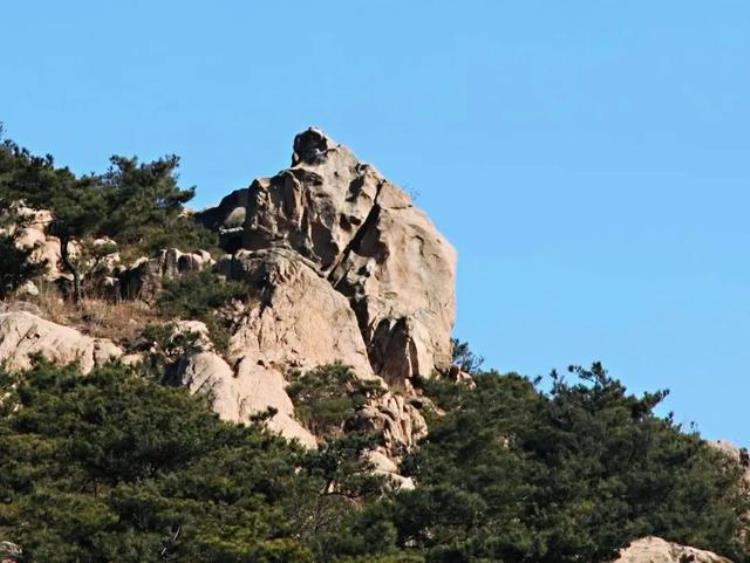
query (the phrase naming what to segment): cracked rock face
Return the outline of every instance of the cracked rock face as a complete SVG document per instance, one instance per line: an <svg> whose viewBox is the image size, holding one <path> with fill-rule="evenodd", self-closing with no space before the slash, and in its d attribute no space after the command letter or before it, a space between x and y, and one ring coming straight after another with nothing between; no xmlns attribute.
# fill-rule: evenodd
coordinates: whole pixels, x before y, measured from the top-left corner
<svg viewBox="0 0 750 563"><path fill-rule="evenodd" d="M360 162L349 149L336 143L318 129L309 129L296 137L291 167L270 178L257 179L249 188L243 240L243 247L251 251L285 249L295 251L290 259L303 263L337 293L345 297L357 320L358 328L367 350L369 369L389 383L408 390L413 376L430 377L434 371L448 371L451 359L450 337L455 317L455 251L424 214L414 207L407 194L389 182L372 166Z"/></svg>
<svg viewBox="0 0 750 563"><path fill-rule="evenodd" d="M266 365L286 371L290 369L304 370L339 361L352 367L357 375L364 378L373 377L368 360L365 344L359 331L356 318L345 297L334 290L315 270L309 262L299 257L292 251L281 249L270 249L254 252L240 251L229 264L231 277L245 280L251 288L250 298L255 304L246 310L239 322L239 328L231 338L229 356L235 359L249 355Z"/></svg>
<svg viewBox="0 0 750 563"><path fill-rule="evenodd" d="M455 311L455 251L422 212L414 207L409 197L372 167L316 129L310 129L295 137L291 167L272 177L256 179L248 188L226 196L218 207L202 211L197 217L207 226L233 239L223 238L224 248L234 254L221 258L213 268L225 277L246 282L249 289L248 304L234 315L235 326L225 360L211 350L203 350L184 357L177 371L179 382L194 391L211 390L216 411L225 419L241 421L271 405L278 411L268 426L313 448L317 440L293 418L294 408L285 390L287 374L337 362L351 366L357 377L379 379L389 390L361 412L362 422L383 435L383 443L373 452L380 471L393 474L395 460L426 434L426 424L418 408L408 401L414 377L430 377L435 371L448 372L451 366L451 337ZM240 248L236 248L238 224L242 220Z"/></svg>

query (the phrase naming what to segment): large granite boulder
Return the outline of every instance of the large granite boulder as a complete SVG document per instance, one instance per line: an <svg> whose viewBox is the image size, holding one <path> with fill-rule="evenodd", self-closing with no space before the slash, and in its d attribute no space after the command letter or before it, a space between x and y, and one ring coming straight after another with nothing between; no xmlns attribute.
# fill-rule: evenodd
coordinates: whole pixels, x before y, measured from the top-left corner
<svg viewBox="0 0 750 563"><path fill-rule="evenodd" d="M408 387L410 379L417 376L430 377L434 371L448 371L451 361L450 337L455 316L455 251L424 214L413 206L408 195L389 182L372 166L359 162L350 150L336 143L318 129L309 129L296 137L291 167L271 178L257 179L249 188L243 247L253 251L280 248L292 250L335 290L346 297L357 318L359 329L366 346L372 370L391 384Z"/></svg>
<svg viewBox="0 0 750 563"><path fill-rule="evenodd" d="M227 248L232 254L220 259L213 268L219 275L247 283L248 297L245 307L233 313L234 329L224 359L210 349L186 355L178 368L179 381L193 390L211 390L215 407L224 418L241 421L271 405L277 412L268 425L312 447L316 440L293 419L293 406L285 391L288 374L336 362L348 364L359 377L379 380L387 393L361 411L362 423L384 436L374 457L396 459L427 432L421 412L409 401L415 377L430 377L436 372L448 373L451 367L451 336L455 314L455 251L424 214L413 205L408 195L385 179L373 166L360 162L352 152L316 129L309 129L295 138L291 167L272 177L256 179L248 189L229 194L218 207L200 212L198 219L218 233L236 232L239 221L243 223L241 249ZM162 266L143 263L138 267L155 270L154 278L159 279ZM383 461L381 471L394 469Z"/></svg>
<svg viewBox="0 0 750 563"><path fill-rule="evenodd" d="M219 262L219 271L227 272L232 278L242 279L248 284L250 304L238 322L238 327L230 341L229 356L235 359L250 356L282 371L311 369L317 366L339 361L352 367L355 373L364 378L373 377L368 359L366 347L358 328L357 320L346 298L336 291L317 273L309 262L291 251L282 249L270 249L254 252L239 252L228 264Z"/></svg>
<svg viewBox="0 0 750 563"><path fill-rule="evenodd" d="M4 364L6 368L15 371L27 370L32 367L34 357L40 355L50 361L62 365L74 363L79 364L82 372L87 373L94 368L122 356L123 351L109 340L89 337L72 328L56 324L25 311L0 312L0 364Z"/></svg>

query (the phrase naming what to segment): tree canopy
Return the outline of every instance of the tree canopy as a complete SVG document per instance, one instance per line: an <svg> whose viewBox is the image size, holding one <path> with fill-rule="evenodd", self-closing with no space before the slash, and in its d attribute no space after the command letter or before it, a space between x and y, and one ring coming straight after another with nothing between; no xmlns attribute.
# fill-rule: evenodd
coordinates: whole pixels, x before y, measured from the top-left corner
<svg viewBox="0 0 750 563"><path fill-rule="evenodd" d="M383 480L367 472L361 456L373 439L362 433L333 433L317 451L306 451L266 432L260 417L244 426L222 422L210 410L209 400L141 378L124 366L111 365L83 376L73 367L59 368L43 362L26 375L2 374L0 381L0 536L23 546L29 561L459 561L554 562L603 560L635 537L651 534L720 552L742 562L748 553L739 533L747 502L738 485L738 468L706 446L699 436L652 412L664 393L633 397L597 364L590 369L574 368L572 383L556 375L548 393L520 375L478 374L474 386L434 382L425 389L436 405L427 439L401 465L417 482L415 491L390 491ZM338 428L360 401L361 392L339 365L317 371L323 382L347 379L352 394L349 402L333 402L326 386L301 379L295 395L301 406L322 403L329 414L316 423Z"/></svg>

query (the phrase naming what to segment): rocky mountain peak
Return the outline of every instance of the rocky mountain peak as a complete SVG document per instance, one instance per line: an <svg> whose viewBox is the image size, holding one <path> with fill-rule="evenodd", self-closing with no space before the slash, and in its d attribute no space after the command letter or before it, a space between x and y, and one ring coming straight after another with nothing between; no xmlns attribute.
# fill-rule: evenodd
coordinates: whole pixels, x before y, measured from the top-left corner
<svg viewBox="0 0 750 563"><path fill-rule="evenodd" d="M311 128L295 136L292 166L272 177L256 179L248 189L242 247L250 251L283 248L293 251L293 258L312 268L336 292L346 297L368 351L372 371L390 382L409 389L411 377L427 377L450 368L450 337L455 317L455 277L456 253L423 212L414 207L408 195L387 180L373 167L359 161L352 151L336 143L319 129ZM222 214L232 216L232 210Z"/></svg>

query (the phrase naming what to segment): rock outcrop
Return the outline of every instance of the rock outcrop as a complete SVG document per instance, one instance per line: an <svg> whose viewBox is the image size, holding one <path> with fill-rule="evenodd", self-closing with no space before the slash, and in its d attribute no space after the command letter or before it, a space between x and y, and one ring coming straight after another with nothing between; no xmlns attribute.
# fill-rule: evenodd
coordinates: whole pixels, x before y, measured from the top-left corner
<svg viewBox="0 0 750 563"><path fill-rule="evenodd" d="M39 355L55 363L63 365L73 363L79 364L83 372L87 373L94 368L122 356L123 351L109 340L89 337L72 328L56 324L24 311L0 312L0 364L4 363L7 369L22 371L32 367L34 357Z"/></svg>
<svg viewBox="0 0 750 563"><path fill-rule="evenodd" d="M455 251L421 211L414 207L407 194L386 180L374 167L360 162L349 149L336 143L316 128L296 136L291 167L272 177L256 179L248 189L229 194L218 207L197 214L200 221L220 233L235 233L242 220L242 250L226 247L234 254L219 260L214 269L227 278L244 281L249 287L249 304L237 317L227 356L228 364L211 352L196 353L181 365L182 382L192 389L212 387L218 412L228 419L245 421L250 414L272 406L279 412L270 422L287 435L306 441L293 417L292 405L284 390L288 373L339 361L352 367L358 378L379 379L389 392L361 412L364 423L381 432L385 440L377 454L394 457L410 448L427 430L420 411L409 402L414 379L451 369L451 336L455 312Z"/></svg>
<svg viewBox="0 0 750 563"><path fill-rule="evenodd" d="M710 447L720 452L729 460L742 468L742 480L745 490L750 491L750 455L746 448L741 448L732 443L725 440L707 441L707 443Z"/></svg>
<svg viewBox="0 0 750 563"><path fill-rule="evenodd" d="M45 277L51 281L60 277L61 273L60 263L61 259L60 242L58 238L47 234L48 227L52 220L52 215L50 211L30 208L23 202L18 201L9 206L6 213L17 218L18 223L10 226L7 230L13 232L18 229L16 242L19 247L33 249L32 260L36 263L45 264L47 269Z"/></svg>
<svg viewBox="0 0 750 563"><path fill-rule="evenodd" d="M372 166L359 162L350 150L336 143L318 129L309 129L295 138L292 166L273 177L258 179L249 188L243 247L253 251L281 248L291 249L336 291L346 297L357 318L360 333L367 349L371 369L391 384L408 388L412 377L430 377L434 371L448 371L451 361L450 337L455 315L455 251L421 211L415 208L406 194L388 181Z"/></svg>
<svg viewBox="0 0 750 563"><path fill-rule="evenodd" d="M208 350L198 350L183 356L175 367L177 383L186 387L193 393L206 393L211 397L214 411L223 419L234 422L247 422L251 415L264 411L270 407L277 412L268 422L268 427L288 439L297 440L306 447L313 448L317 445L316 438L293 418L294 407L285 390L287 383L279 371L260 365L249 357L243 358L234 369L216 352Z"/></svg>
<svg viewBox="0 0 750 563"><path fill-rule="evenodd" d="M232 253L240 248L243 236L243 229L245 221L249 188L242 188L231 193L223 198L218 206L206 209L195 214L195 218L207 228L218 233L221 246Z"/></svg>
<svg viewBox="0 0 750 563"><path fill-rule="evenodd" d="M161 290L163 280L173 279L187 273L196 272L213 265L214 261L207 251L199 251L192 253L184 253L174 247L160 251L150 258L141 257L119 275L119 287L123 297L127 299L140 299L146 301L153 301Z"/></svg>
<svg viewBox="0 0 750 563"><path fill-rule="evenodd" d="M357 320L346 299L319 276L308 261L285 249L270 249L254 252L240 251L224 269L232 278L245 280L250 288L251 304L239 322L239 327L231 339L229 355L235 359L250 356L267 365L285 372L291 369L307 370L323 364L339 361L352 367L357 375L364 378L372 377L366 348L357 324Z"/></svg>
<svg viewBox="0 0 750 563"><path fill-rule="evenodd" d="M0 541L0 563L18 563L23 556L23 551L19 545L8 541Z"/></svg>
<svg viewBox="0 0 750 563"><path fill-rule="evenodd" d="M657 537L646 537L632 542L629 546L621 551L619 557L612 563L733 563L728 559L711 552L692 548L669 542Z"/></svg>

